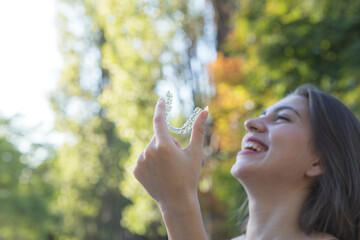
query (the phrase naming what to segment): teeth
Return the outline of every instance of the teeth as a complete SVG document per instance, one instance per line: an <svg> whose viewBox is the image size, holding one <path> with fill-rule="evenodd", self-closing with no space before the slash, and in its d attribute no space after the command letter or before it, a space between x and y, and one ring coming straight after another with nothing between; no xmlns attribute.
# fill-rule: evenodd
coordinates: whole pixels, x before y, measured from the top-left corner
<svg viewBox="0 0 360 240"><path fill-rule="evenodd" d="M253 142L246 142L242 147L243 150L249 148L250 148L258 152L262 152L266 150L266 149L257 143Z"/></svg>

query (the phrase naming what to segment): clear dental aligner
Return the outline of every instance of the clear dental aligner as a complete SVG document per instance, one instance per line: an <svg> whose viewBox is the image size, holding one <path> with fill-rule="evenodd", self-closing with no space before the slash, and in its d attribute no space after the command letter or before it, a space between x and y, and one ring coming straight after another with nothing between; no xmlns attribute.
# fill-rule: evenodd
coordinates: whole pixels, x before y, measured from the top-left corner
<svg viewBox="0 0 360 240"><path fill-rule="evenodd" d="M166 104L166 119L168 130L176 134L184 134L191 129L194 122L200 113L201 113L202 109L198 107L195 109L193 113L184 124L181 128L179 128L175 127L170 124L169 119L170 113L172 109L172 102L173 96L171 92L169 90L166 95L166 100L165 98ZM208 111L208 106L207 106L203 109L206 111Z"/></svg>

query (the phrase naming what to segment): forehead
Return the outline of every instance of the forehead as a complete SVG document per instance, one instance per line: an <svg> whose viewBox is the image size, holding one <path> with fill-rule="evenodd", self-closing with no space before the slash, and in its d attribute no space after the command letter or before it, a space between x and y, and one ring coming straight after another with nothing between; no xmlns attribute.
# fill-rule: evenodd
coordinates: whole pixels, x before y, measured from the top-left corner
<svg viewBox="0 0 360 240"><path fill-rule="evenodd" d="M273 105L268 108L267 107L267 111L271 112L275 109L286 106L294 109L302 115L308 116L308 102L306 98L302 96L296 95L291 95L289 96L284 98L279 101Z"/></svg>

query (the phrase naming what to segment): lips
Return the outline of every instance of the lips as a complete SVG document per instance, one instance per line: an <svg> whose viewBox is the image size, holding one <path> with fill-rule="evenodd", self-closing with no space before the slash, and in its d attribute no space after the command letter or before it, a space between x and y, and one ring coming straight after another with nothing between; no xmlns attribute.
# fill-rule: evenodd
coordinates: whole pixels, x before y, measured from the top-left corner
<svg viewBox="0 0 360 240"><path fill-rule="evenodd" d="M260 140L254 137L250 137L245 139L244 140L242 144L242 151L263 152L264 152L268 150L268 146Z"/></svg>

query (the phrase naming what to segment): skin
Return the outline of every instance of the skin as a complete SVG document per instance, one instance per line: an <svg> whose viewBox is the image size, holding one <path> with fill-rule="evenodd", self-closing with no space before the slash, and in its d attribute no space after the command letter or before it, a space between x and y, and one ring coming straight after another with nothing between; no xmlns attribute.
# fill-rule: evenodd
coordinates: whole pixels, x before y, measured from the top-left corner
<svg viewBox="0 0 360 240"><path fill-rule="evenodd" d="M267 151L251 154L239 151L236 161L231 170L232 175L236 177L243 185L247 193L249 201L249 220L246 235L239 238L244 240L259 239L337 239L327 233L315 233L309 236L302 232L297 221L303 202L309 193L309 187L316 176L322 174L322 170L318 162L318 158L311 144L311 127L307 99L301 96L292 95L281 100L266 110L260 117L247 120L245 126L247 133L244 138L254 137L268 146Z"/></svg>
<svg viewBox="0 0 360 240"><path fill-rule="evenodd" d="M246 236L241 236L235 239L247 240L314 239L337 239L327 233L315 233L307 237L298 227L297 220L301 205L308 193L307 188L316 177L323 172L318 163L318 159L311 146L311 130L306 99L299 96L291 96L284 99L267 109L266 113L260 117L246 121L245 126L248 132L245 138L251 136L259 139L268 146L267 152L253 154L239 153L231 172L244 186L248 195L250 216ZM197 189L202 161L205 123L208 113L204 110L195 121L189 145L184 149L168 132L165 119L165 100L160 99L155 109L154 122L155 135L145 149L139 156L133 171L134 175L157 203L162 213L163 219L167 229L169 239L176 240L194 239L205 240L207 237L202 219L197 193ZM296 111L286 109L277 112L278 107L289 106ZM290 121L283 119L285 115ZM294 112L298 112L299 116Z"/></svg>
<svg viewBox="0 0 360 240"><path fill-rule="evenodd" d="M203 155L203 146L204 140L205 124L208 113L206 110L200 113L193 126L190 142L186 148L182 148L178 142L172 136L168 131L165 118L165 102L161 97L155 109L154 120L154 127L155 135L145 149L140 155L134 168L133 174L157 203L162 213L163 218L167 231L169 239L176 240L196 239L200 240L207 239L205 229L203 224L197 191Z"/></svg>
<svg viewBox="0 0 360 240"><path fill-rule="evenodd" d="M234 164L231 171L232 175L239 179L242 184L249 190L249 193L258 196L266 195L264 197L274 193L274 190L280 193L288 190L293 191L305 190L305 188L311 184L311 178L321 173L321 168L317 165L318 159L311 146L311 131L310 120L308 112L307 102L304 97L294 95L281 100L269 108L257 118L246 120L245 126L247 133L244 138L255 137L269 147L267 151L255 154L244 154L240 151ZM272 186L264 187L267 182ZM308 170L313 172L306 173Z"/></svg>

